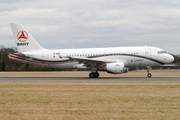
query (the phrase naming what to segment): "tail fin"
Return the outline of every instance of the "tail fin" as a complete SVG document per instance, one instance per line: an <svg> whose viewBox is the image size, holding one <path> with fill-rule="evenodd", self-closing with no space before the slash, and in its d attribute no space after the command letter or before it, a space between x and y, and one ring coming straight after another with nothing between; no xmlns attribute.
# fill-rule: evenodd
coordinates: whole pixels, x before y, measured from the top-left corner
<svg viewBox="0 0 180 120"><path fill-rule="evenodd" d="M39 45L39 44L31 35L20 23L11 23L10 22L13 33L14 37L17 47L18 52L25 52L39 50L43 50L44 48Z"/></svg>

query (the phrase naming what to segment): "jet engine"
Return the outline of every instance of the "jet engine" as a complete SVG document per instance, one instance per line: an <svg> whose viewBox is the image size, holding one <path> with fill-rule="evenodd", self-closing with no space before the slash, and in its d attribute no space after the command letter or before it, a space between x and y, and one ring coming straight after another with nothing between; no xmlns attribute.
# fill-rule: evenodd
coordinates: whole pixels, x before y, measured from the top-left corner
<svg viewBox="0 0 180 120"><path fill-rule="evenodd" d="M116 74L127 73L128 71L128 70L125 66L124 68L124 63L123 62L119 62L117 63L108 63L106 66L107 72L112 74Z"/></svg>

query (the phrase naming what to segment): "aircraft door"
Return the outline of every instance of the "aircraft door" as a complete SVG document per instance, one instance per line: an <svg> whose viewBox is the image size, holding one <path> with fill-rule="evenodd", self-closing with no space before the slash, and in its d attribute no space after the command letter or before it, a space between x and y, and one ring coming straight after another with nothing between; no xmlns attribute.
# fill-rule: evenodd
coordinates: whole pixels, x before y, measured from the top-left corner
<svg viewBox="0 0 180 120"><path fill-rule="evenodd" d="M41 62L46 62L47 58L48 51L47 53L47 51L43 51L45 52L42 52L42 59L43 61Z"/></svg>
<svg viewBox="0 0 180 120"><path fill-rule="evenodd" d="M146 48L146 57L151 58L151 49L150 48Z"/></svg>

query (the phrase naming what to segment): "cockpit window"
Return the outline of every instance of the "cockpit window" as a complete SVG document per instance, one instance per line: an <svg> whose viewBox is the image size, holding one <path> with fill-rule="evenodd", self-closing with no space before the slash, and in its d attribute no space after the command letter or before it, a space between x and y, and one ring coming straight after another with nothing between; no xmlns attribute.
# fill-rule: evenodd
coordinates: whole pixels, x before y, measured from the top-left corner
<svg viewBox="0 0 180 120"><path fill-rule="evenodd" d="M168 52L165 51L158 51L158 54L164 54Z"/></svg>

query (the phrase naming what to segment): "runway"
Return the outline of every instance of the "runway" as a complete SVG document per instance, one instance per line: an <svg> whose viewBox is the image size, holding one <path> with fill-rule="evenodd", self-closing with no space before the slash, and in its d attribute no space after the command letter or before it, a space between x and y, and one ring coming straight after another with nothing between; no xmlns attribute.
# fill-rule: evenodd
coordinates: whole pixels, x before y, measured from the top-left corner
<svg viewBox="0 0 180 120"><path fill-rule="evenodd" d="M60 82L180 82L180 78L178 77L156 77L148 78L138 77L140 78L136 77L137 78L129 77L103 77L92 79L91 79L87 77L0 77L0 81L8 81L6 82L14 81L12 82L19 81L27 81L25 82L30 81L37 81L41 82L46 81L47 83L47 81L51 82L51 81L55 82L53 81Z"/></svg>

